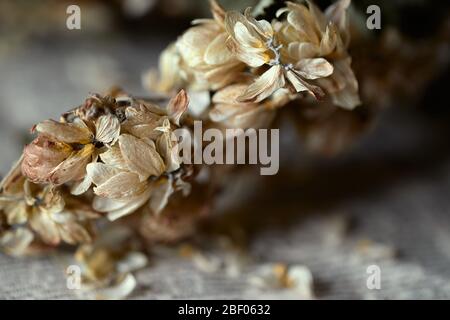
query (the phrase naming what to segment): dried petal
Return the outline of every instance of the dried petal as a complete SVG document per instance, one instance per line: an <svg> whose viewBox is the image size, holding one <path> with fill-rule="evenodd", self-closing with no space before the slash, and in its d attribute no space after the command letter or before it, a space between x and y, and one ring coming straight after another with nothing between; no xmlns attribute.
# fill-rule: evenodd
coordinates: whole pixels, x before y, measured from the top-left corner
<svg viewBox="0 0 450 320"><path fill-rule="evenodd" d="M338 27L340 33L344 43L345 47L347 47L350 41L349 20L347 16L347 10L350 5L351 0L339 0L332 5L326 9L325 13L326 17Z"/></svg>
<svg viewBox="0 0 450 320"><path fill-rule="evenodd" d="M172 183L172 179L161 179L160 181L156 182L153 186L152 194L150 200L149 205L153 213L157 215L164 209L168 202L169 197L174 191Z"/></svg>
<svg viewBox="0 0 450 320"><path fill-rule="evenodd" d="M101 200L97 200L98 209L103 209L98 211L108 212L108 220L112 221L116 220L135 211L145 204L149 199L152 192L152 188L146 188L143 193L136 197L127 199L127 201L118 201L114 202L114 200L108 201ZM100 207L100 204L102 204L103 208ZM108 208L110 210L104 210Z"/></svg>
<svg viewBox="0 0 450 320"><path fill-rule="evenodd" d="M154 147L148 144L143 139L139 139L127 134L122 134L119 139L119 143L122 154L126 161L130 170L138 174L141 181L145 181L150 176L160 176L165 170L164 162Z"/></svg>
<svg viewBox="0 0 450 320"><path fill-rule="evenodd" d="M111 114L107 114L102 116L97 120L95 125L96 127L96 134L95 139L105 144L114 144L117 140L120 134L120 124L119 119L115 116Z"/></svg>
<svg viewBox="0 0 450 320"><path fill-rule="evenodd" d="M311 94L317 99L321 99L325 94L321 88L320 87L309 84L307 81L303 80L301 76L294 70L289 70L286 72L286 76L291 84L292 84L297 92L300 92L307 91Z"/></svg>
<svg viewBox="0 0 450 320"><path fill-rule="evenodd" d="M105 183L107 181L121 172L123 172L121 170L113 166L101 163L91 163L86 166L87 174L87 175L94 184L98 186Z"/></svg>
<svg viewBox="0 0 450 320"><path fill-rule="evenodd" d="M172 132L164 132L158 139L156 144L158 152L160 153L164 160L165 167L167 172L172 172L179 169L181 164L181 160L179 156L179 150L177 140L175 136Z"/></svg>
<svg viewBox="0 0 450 320"><path fill-rule="evenodd" d="M91 161L95 148L92 144L89 144L84 146L81 150L72 153L72 155L70 156L56 167L50 174L49 181L55 185L63 184L69 181L75 180L80 180L84 178L86 172L86 168L87 164Z"/></svg>
<svg viewBox="0 0 450 320"><path fill-rule="evenodd" d="M318 31L316 27L316 23L313 18L306 6L299 4L288 2L287 4L289 9L288 13L287 18L288 23L292 26L301 34L315 44L319 44L319 36Z"/></svg>
<svg viewBox="0 0 450 320"><path fill-rule="evenodd" d="M274 65L257 79L254 83L249 86L244 94L239 97L238 100L243 102L248 101L260 102L272 94L280 88L284 87L285 83L282 66L278 65Z"/></svg>
<svg viewBox="0 0 450 320"><path fill-rule="evenodd" d="M225 17L225 10L220 6L216 0L209 0L210 8L215 21L220 24L223 25Z"/></svg>
<svg viewBox="0 0 450 320"><path fill-rule="evenodd" d="M313 45L312 43L304 42L298 43L300 42L293 42L288 44L288 53L290 58L295 62L296 62L302 59L315 57L318 53L318 49L317 46Z"/></svg>
<svg viewBox="0 0 450 320"><path fill-rule="evenodd" d="M118 145L116 144L105 152L101 154L100 155L100 159L106 164L112 167L123 170L128 170L128 167L126 162L124 158Z"/></svg>
<svg viewBox="0 0 450 320"><path fill-rule="evenodd" d="M337 30L335 25L330 23L326 28L326 31L323 36L320 45L320 49L321 55L326 56L332 53L335 49L337 45L338 41L338 30Z"/></svg>
<svg viewBox="0 0 450 320"><path fill-rule="evenodd" d="M147 186L145 182L141 182L137 174L130 172L120 172L103 183L98 185L94 189L95 194L102 197L110 198L118 200L126 200L142 194L145 190Z"/></svg>
<svg viewBox="0 0 450 320"><path fill-rule="evenodd" d="M215 37L212 41L207 47L204 54L204 60L207 64L214 65L219 65L224 64L230 61L233 57L232 53L228 50L227 43L228 36L226 33L222 33Z"/></svg>
<svg viewBox="0 0 450 320"><path fill-rule="evenodd" d="M333 73L333 66L326 60L322 58L317 58L313 59L303 59L298 62L295 67L299 75L306 79L314 79L327 77Z"/></svg>
<svg viewBox="0 0 450 320"><path fill-rule="evenodd" d="M69 144L72 143L87 144L91 142L93 138L93 134L85 124L81 122L75 123L63 123L57 122L53 120L47 120L36 125L35 130L40 133L55 140Z"/></svg>
<svg viewBox="0 0 450 320"><path fill-rule="evenodd" d="M169 101L167 108L169 118L174 124L179 125L181 124L179 122L181 117L187 109L189 104L189 98L185 90L181 90L176 96Z"/></svg>

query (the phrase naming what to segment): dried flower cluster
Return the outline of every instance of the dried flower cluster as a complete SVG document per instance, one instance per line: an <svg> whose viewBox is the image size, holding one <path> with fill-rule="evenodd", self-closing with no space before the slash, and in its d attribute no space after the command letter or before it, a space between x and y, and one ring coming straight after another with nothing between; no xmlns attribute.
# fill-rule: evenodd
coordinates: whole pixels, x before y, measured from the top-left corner
<svg viewBox="0 0 450 320"><path fill-rule="evenodd" d="M172 140L171 131L180 126L180 119L188 107L188 96L181 90L164 109L147 102L136 100L127 95L111 96L92 95L83 105L63 115L60 121L47 120L33 127L32 131L37 133L37 137L25 147L22 157L2 182L0 204L2 214L0 240L2 247L11 254L21 254L32 248L57 245L63 242L70 244L81 244L90 243L95 233L96 221L105 216L112 222L143 207L156 216L164 209L170 196L177 191L189 192L189 184L182 179L191 175L192 170L180 163L176 154L177 142Z"/></svg>
<svg viewBox="0 0 450 320"><path fill-rule="evenodd" d="M305 97L305 93L322 100L327 97L334 105L350 111L360 104L357 81L351 67L351 59L348 53L350 38L350 31L347 11L351 0L340 0L323 12L310 0L303 4L286 1L286 6L278 11L271 21L255 18L250 7L243 14L234 11L226 12L216 1L210 0L213 19L194 20L192 27L162 53L160 60L160 70L159 81L155 82L154 72L146 79L151 89L167 93L186 87L192 95L203 97L202 102L196 104L195 114L201 114L209 105L208 114L211 121L226 127L256 128L269 126L273 117L273 110L281 107L294 100ZM211 102L204 98L209 96L211 90L213 94Z"/></svg>

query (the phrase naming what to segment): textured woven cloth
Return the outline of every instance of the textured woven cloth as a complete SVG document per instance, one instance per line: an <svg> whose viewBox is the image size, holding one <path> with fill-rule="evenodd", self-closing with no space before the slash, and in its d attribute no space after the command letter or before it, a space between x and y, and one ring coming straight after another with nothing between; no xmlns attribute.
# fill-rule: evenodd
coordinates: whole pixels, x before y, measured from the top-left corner
<svg viewBox="0 0 450 320"><path fill-rule="evenodd" d="M241 271L231 276L224 272L205 272L189 259L183 258L166 247L155 250L150 266L136 273L139 285L130 298L139 299L192 298L196 299L265 298L282 298L276 293L254 295L247 280L261 264L275 262L305 266L311 270L314 282L313 289L315 297L321 299L444 299L450 299L450 165L448 159L447 130L425 121L408 109L386 113L380 121L380 125L347 154L339 158L326 160L306 156L292 147L291 128L281 132L284 143L280 151L283 157L280 174L269 179L247 174L232 188L223 208L212 218L215 225L239 225L248 239L247 254L250 260ZM4 63L0 64L0 135L1 139L0 168L3 174L19 154L26 131L32 124L43 119L53 117L78 104L93 89L100 91L115 83L126 83L125 89L140 95L139 73L156 60L157 52L164 46L148 48L128 46L119 49L113 43L105 43L98 50L62 42L52 52L47 46L34 46L20 54L3 57ZM64 273L66 253L59 252L47 257L13 258L0 254L0 299L73 299L77 296L67 288ZM381 289L372 291L367 286L367 267L377 264L381 271ZM97 79L96 86L78 81L85 71ZM213 247L206 253L211 257L223 257L223 250ZM252 194L245 192L251 184Z"/></svg>

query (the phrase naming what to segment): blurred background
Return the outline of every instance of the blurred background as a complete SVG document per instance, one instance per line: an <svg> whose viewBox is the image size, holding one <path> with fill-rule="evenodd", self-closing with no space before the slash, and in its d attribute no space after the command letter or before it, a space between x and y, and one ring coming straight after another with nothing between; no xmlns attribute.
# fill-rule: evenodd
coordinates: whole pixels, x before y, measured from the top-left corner
<svg viewBox="0 0 450 320"><path fill-rule="evenodd" d="M329 157L305 151L305 142L298 138L291 116L287 112L279 120L282 125L280 153L282 160L279 174L273 177L261 177L256 173L243 174L225 194L217 210L199 237L242 238L251 259L250 269L272 262L306 266L313 276L312 296L325 299L450 299L450 112L448 107L449 9L446 1L356 1L353 10L363 17L368 4L378 4L381 8L383 29L372 32L373 46L353 50L358 79L362 79L362 91L377 114L370 127L345 152ZM103 92L116 85L137 96L148 94L141 85L141 75L149 69L157 67L159 53L189 26L191 19L210 16L207 0L130 0L26 1L0 0L0 171L3 176L31 137L27 132L32 125L44 119L57 118L61 113L78 105L91 93ZM239 277L230 278L222 274L204 272L188 261L161 253L163 257L138 274L141 287L131 298L243 298L252 297ZM63 271L56 257L14 259L0 254L0 298L74 298L66 288ZM81 9L81 30L67 30L67 6L76 3ZM381 290L369 290L366 285L367 267L375 264L381 268ZM258 1L222 0L221 4L228 9L242 9ZM400 35L393 47L377 45L393 34ZM210 256L221 255L219 246L207 249ZM323 8L333 1L315 1ZM368 83L379 81L371 92Z"/></svg>

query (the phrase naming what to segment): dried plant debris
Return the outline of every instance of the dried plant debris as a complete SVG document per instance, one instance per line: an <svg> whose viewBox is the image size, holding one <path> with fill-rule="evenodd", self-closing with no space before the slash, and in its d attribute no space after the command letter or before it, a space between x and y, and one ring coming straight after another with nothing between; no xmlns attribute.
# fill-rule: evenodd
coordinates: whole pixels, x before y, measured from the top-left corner
<svg viewBox="0 0 450 320"><path fill-rule="evenodd" d="M204 273L217 273L224 275L228 278L238 278L244 274L249 265L252 260L247 251L243 248L232 243L230 239L222 237L217 237L205 239L199 239L197 236L198 245L188 242L181 244L178 249L178 255L186 259L190 259L197 270ZM208 245L204 245L204 243L208 243Z"/></svg>
<svg viewBox="0 0 450 320"><path fill-rule="evenodd" d="M313 289L313 278L309 269L304 266L298 265L293 265L289 266L283 263L269 263L259 266L253 274L249 277L248 281L250 287L247 292L246 295L253 298L272 299L286 299L301 300L312 299L314 298Z"/></svg>
<svg viewBox="0 0 450 320"><path fill-rule="evenodd" d="M79 288L75 288L74 292L81 298L102 300L121 299L126 298L135 289L137 282L132 272L145 267L147 263L147 256L136 250L138 249L132 240L132 234L129 229L117 226L104 231L94 244L86 244L79 247L75 254L75 258L74 265L79 267L81 279Z"/></svg>
<svg viewBox="0 0 450 320"><path fill-rule="evenodd" d="M356 245L355 249L355 253L360 257L364 259L377 260L390 260L396 258L398 254L397 250L393 247L389 245L375 242L369 239L361 239Z"/></svg>

